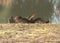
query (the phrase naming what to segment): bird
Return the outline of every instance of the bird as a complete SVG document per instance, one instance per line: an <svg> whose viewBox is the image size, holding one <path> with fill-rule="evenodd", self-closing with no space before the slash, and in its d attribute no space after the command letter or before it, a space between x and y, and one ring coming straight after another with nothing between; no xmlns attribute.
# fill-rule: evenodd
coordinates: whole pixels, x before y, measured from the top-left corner
<svg viewBox="0 0 60 43"><path fill-rule="evenodd" d="M28 20L27 19L20 16L17 16L14 18L16 24L17 23L28 23Z"/></svg>

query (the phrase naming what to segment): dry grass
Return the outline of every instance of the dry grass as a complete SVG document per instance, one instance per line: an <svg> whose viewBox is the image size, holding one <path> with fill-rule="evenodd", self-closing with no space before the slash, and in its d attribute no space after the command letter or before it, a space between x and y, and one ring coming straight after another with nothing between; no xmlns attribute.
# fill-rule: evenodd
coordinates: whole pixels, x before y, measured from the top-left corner
<svg viewBox="0 0 60 43"><path fill-rule="evenodd" d="M60 43L60 24L36 24L38 23L34 24L23 24L19 23L17 24L0 24L0 43Z"/></svg>

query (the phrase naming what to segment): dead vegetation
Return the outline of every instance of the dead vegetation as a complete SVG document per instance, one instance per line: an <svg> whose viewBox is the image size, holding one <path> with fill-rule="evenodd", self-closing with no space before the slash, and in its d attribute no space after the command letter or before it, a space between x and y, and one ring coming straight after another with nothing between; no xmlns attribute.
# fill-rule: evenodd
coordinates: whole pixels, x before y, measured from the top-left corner
<svg viewBox="0 0 60 43"><path fill-rule="evenodd" d="M24 23L26 24L22 23L16 23L18 24L12 23L14 24L10 23L12 24L0 24L0 43L60 43L60 28L59 30L60 26L59 24L48 24L50 23L46 24L42 24L34 23L36 24L28 23L30 24Z"/></svg>
<svg viewBox="0 0 60 43"><path fill-rule="evenodd" d="M21 16L14 16L16 17L13 16L9 17L8 22L9 23L41 23L39 24L44 23L49 23L49 19L48 21L46 21L39 17L38 18L34 18L36 17L36 14L33 14L31 15L26 18L25 18Z"/></svg>

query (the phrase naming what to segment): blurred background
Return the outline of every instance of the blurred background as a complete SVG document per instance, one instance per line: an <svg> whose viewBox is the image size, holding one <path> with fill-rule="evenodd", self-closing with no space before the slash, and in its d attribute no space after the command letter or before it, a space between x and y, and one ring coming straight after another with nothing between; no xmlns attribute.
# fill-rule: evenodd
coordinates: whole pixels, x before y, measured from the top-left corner
<svg viewBox="0 0 60 43"><path fill-rule="evenodd" d="M43 20L47 20L46 21L50 19L53 12L53 7L52 0L0 0L0 23L7 23L7 21L10 16L14 16L19 15L23 17L25 17L29 16L33 14L36 14L36 17L41 17Z"/></svg>

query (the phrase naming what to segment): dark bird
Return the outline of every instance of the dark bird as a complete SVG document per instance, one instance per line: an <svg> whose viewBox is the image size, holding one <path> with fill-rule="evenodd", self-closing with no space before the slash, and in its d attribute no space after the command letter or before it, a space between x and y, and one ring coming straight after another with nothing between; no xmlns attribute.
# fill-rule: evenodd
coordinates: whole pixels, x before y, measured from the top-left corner
<svg viewBox="0 0 60 43"><path fill-rule="evenodd" d="M15 20L16 23L28 23L29 21L25 18L20 17L22 16L16 16L14 20Z"/></svg>
<svg viewBox="0 0 60 43"><path fill-rule="evenodd" d="M8 23L15 23L14 18L13 16L10 16L8 20Z"/></svg>

